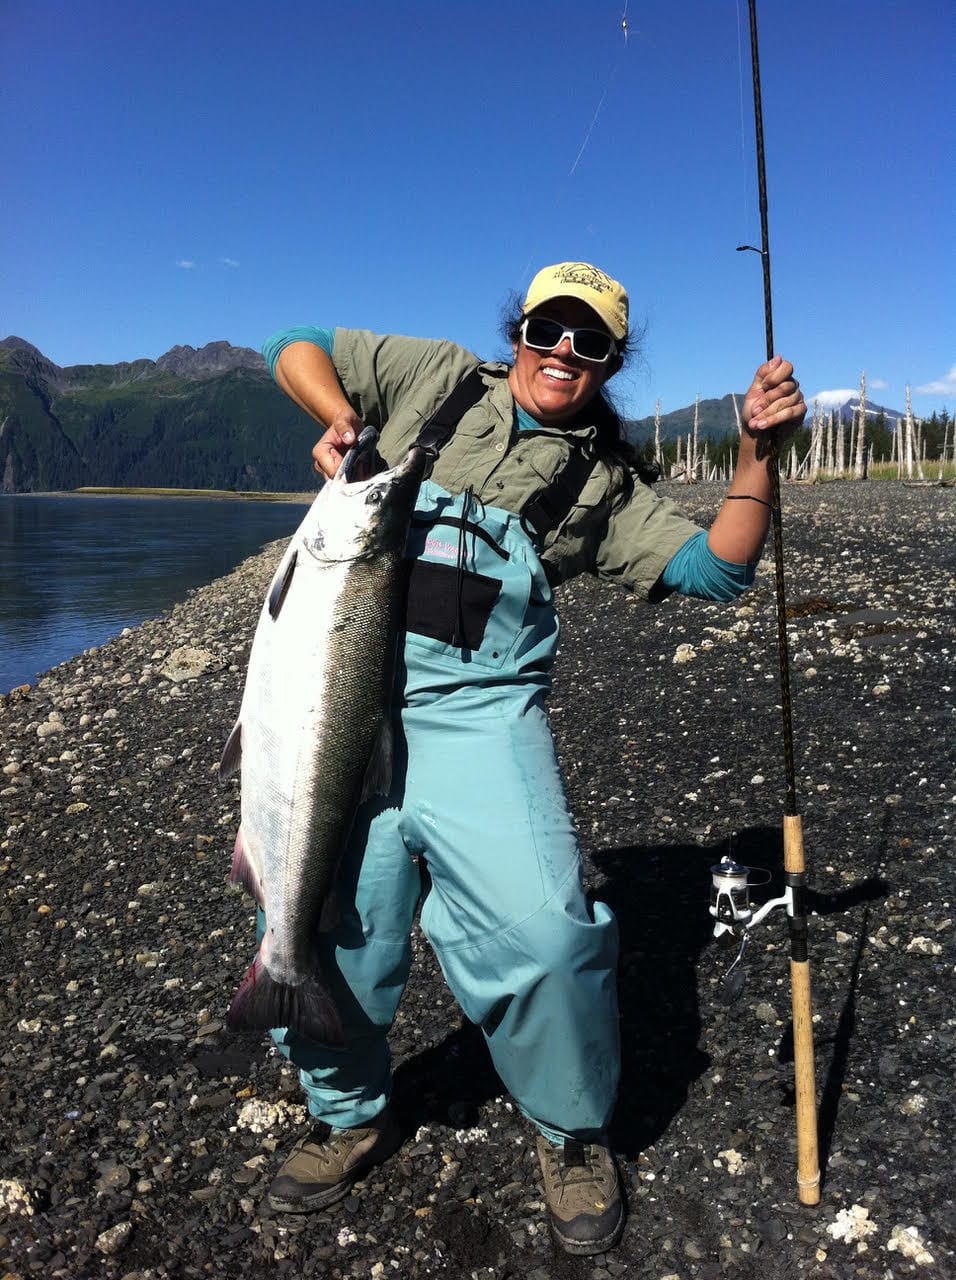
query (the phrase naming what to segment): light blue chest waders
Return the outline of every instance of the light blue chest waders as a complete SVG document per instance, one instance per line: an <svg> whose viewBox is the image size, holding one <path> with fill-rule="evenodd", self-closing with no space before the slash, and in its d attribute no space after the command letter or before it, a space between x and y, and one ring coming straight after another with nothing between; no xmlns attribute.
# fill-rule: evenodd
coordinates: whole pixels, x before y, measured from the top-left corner
<svg viewBox="0 0 956 1280"><path fill-rule="evenodd" d="M408 548L415 561L409 600L409 628L396 684L404 699L395 711L395 764L391 794L367 802L359 812L338 883L340 924L321 936L321 964L343 1018L347 1048L331 1051L282 1028L272 1032L276 1044L298 1068L311 1112L337 1128L365 1126L387 1103L391 1086L388 1033L410 971L410 933L423 885L416 859L425 861L430 879L420 919L451 991L468 1018L483 1029L498 1075L521 1109L547 1136L592 1140L608 1128L620 1075L616 989L617 927L611 911L601 902L589 909L583 890L580 855L544 707L559 627L542 565L517 516L424 482Z"/></svg>

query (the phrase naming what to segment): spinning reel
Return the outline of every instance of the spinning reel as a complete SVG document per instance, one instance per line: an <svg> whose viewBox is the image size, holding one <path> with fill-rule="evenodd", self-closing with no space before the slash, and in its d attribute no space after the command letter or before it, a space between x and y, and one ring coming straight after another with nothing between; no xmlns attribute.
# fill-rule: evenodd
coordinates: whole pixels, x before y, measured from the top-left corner
<svg viewBox="0 0 956 1280"><path fill-rule="evenodd" d="M723 1002L730 1003L739 997L745 985L745 971L742 964L750 939L750 930L777 907L785 907L791 917L794 913L793 885L788 884L782 896L768 901L755 910L750 900L750 887L768 884L771 874L763 868L754 868L738 863L729 855L725 855L718 864L711 867L711 888L709 912L715 920L713 934L716 939L727 935L731 938L740 937L740 944L735 958L724 975L721 992ZM759 873L761 878L753 879L753 873Z"/></svg>

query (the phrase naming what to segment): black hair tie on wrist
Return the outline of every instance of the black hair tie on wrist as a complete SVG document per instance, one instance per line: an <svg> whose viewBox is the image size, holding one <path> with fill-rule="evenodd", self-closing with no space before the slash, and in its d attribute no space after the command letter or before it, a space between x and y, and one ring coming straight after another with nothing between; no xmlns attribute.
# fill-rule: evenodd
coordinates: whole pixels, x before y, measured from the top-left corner
<svg viewBox="0 0 956 1280"><path fill-rule="evenodd" d="M725 500L748 500L756 502L764 506L769 510L772 510L771 504L768 502L752 495L728 495L725 496Z"/></svg>

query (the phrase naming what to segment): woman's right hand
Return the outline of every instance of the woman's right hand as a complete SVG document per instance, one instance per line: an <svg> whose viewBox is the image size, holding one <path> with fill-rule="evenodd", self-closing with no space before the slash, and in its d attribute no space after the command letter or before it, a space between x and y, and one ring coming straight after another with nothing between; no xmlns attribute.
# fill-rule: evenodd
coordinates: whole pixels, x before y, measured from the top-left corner
<svg viewBox="0 0 956 1280"><path fill-rule="evenodd" d="M344 456L354 444L365 425L350 407L343 410L333 418L325 432L312 450L314 468L316 472L328 479L333 478L337 472Z"/></svg>

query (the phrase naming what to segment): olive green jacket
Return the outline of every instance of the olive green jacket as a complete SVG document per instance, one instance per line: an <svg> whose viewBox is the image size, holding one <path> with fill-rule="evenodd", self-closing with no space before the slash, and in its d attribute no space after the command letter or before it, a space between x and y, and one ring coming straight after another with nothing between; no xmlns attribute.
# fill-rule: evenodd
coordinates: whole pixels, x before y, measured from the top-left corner
<svg viewBox="0 0 956 1280"><path fill-rule="evenodd" d="M635 477L633 497L621 509L611 509L615 495L610 467L596 465L570 514L545 539L540 555L554 584L586 571L621 585L643 598L665 594L654 587L672 556L699 529L669 500L663 499ZM480 364L488 392L462 418L452 438L442 447L431 478L454 495L471 486L476 496L488 504L518 513L564 469L573 441L586 451L596 450L596 429L585 426L567 430L542 426L532 432L515 430L515 404L507 381L509 367L499 362ZM335 329L333 362L352 407L362 420L382 432L378 450L389 465L397 464L422 427L462 377L478 363L478 357L450 342L377 335L366 330Z"/></svg>

